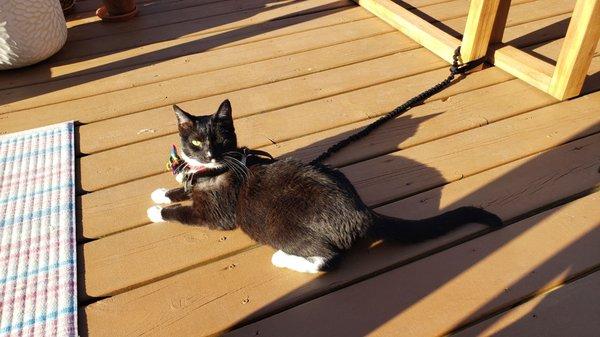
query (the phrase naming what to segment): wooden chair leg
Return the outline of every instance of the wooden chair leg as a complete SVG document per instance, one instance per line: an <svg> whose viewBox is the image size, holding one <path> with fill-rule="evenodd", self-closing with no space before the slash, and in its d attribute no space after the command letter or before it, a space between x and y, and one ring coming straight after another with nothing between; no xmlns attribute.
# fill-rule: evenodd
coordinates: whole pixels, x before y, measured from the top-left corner
<svg viewBox="0 0 600 337"><path fill-rule="evenodd" d="M581 90L597 44L600 37L600 0L578 0L576 4L560 54L550 83L549 92L552 96L562 100L579 95Z"/></svg>
<svg viewBox="0 0 600 337"><path fill-rule="evenodd" d="M467 62L479 59L486 56L490 43L494 43L501 42L511 1L509 0L470 0L470 7L465 28L461 45L461 57L463 62Z"/></svg>

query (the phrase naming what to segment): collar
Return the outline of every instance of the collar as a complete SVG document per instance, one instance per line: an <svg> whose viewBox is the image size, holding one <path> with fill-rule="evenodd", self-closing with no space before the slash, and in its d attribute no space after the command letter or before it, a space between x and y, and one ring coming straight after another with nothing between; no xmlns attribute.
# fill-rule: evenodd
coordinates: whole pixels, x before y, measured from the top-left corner
<svg viewBox="0 0 600 337"><path fill-rule="evenodd" d="M182 183L186 192L189 192L193 186L199 179L206 178L211 178L219 175L225 173L228 169L225 167L213 169L208 169L190 174L189 171L185 165L185 161L179 156L175 145L172 145L167 167L175 176L182 175ZM250 149L246 147L243 147L229 153L229 155L234 156L246 167L249 168L255 165L268 164L276 161L268 152L259 150Z"/></svg>

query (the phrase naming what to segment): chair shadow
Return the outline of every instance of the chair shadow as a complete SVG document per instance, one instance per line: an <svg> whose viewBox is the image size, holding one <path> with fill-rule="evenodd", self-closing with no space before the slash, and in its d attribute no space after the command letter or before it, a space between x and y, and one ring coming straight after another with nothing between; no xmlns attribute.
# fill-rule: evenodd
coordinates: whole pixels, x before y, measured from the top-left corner
<svg viewBox="0 0 600 337"><path fill-rule="evenodd" d="M415 244L401 244L386 242L372 246L374 242L364 241L349 251L336 268L259 309L237 322L230 330L245 327L244 332L270 337L269 326L273 325L290 332L288 336L366 336L435 292L447 283L493 254L555 212L555 208L534 210L538 213L533 223L514 225L516 221L531 215L532 209L525 207L517 208L514 215L500 214L508 222L501 235L501 240L486 240L486 245L478 245L471 255L462 255L455 259L446 259L443 264L435 267L426 275L416 273L411 263L490 232L483 225L470 224L454 232L431 241ZM530 184L540 184L529 180L549 164L561 164L561 157L550 151L539 155L520 166L455 202L442 208L440 206L441 190L430 190L427 195L427 207L432 215L467 205L479 206L493 212L508 198L517 198L504 186L518 183L525 191ZM572 267L570 258L581 244L589 245L590 240L598 241L598 230L589 233L553 257L510 287L511 291L518 291L525 286L538 290L559 275L555 270L569 271ZM419 189L408 193L408 197L417 197L417 193L436 187L435 181L444 179L436 169L410 159L387 154L373 166L373 170L389 172L385 166L394 161L394 171L408 184L426 180ZM507 304L505 294L501 294L468 315L469 320L458 324L457 328ZM587 192L573 186L569 180L558 180L564 199L543 201L546 207L568 202L570 197ZM325 139L288 154L308 160L307 149L314 154L332 143L334 139ZM356 289L349 290L341 303L322 301L319 297L351 285ZM385 206L382 213L410 219L410 211L396 207L393 203ZM343 311L349 315L337 315L335 324L314 324L324 317L331 317L331 313L336 311L336 307L357 309ZM412 127L405 127L394 141L399 144L416 132L419 123L414 123ZM385 128L398 128L398 124L410 124L410 117L401 117L383 126L378 132L386 132ZM599 124L571 138L578 139L597 132ZM377 287L362 287L361 282L377 276ZM396 336L411 336L410 327L399 327ZM290 308L295 314L284 316L272 316ZM311 307L297 306L310 301ZM600 183L599 175L595 180L595 185Z"/></svg>
<svg viewBox="0 0 600 337"><path fill-rule="evenodd" d="M541 265L532 270L528 276L521 279L510 286L509 291L517 291L525 287L530 288L533 281L536 288L548 290L548 282L554 279L561 278L562 274L575 269L571 261L576 260L581 251L576 247L585 246L590 247L597 246L600 238L600 226L596 228L555 254ZM490 335L485 333L492 326L503 318L502 314L498 312L498 308L503 308L507 306L504 294L500 294L482 305L474 315L475 320L464 320L456 325L457 335L462 336L461 330L465 329L463 333L472 336L479 336ZM537 310L542 311L548 300L545 296L529 313L493 334L493 336L521 336L525 334L530 335L546 336L547 330L537 331L529 321L530 315L535 319ZM599 266L597 265L561 280L565 283L585 276L598 270ZM548 317L544 319L556 319L560 320L565 318L570 321L568 312L566 316ZM525 301L518 301L512 305L518 305ZM472 324L473 321L478 322L479 318L480 324ZM491 313L499 313L490 318ZM600 254L600 250L596 248L596 253ZM557 269L563 272L556 273ZM590 330L584 333L592 333Z"/></svg>
<svg viewBox="0 0 600 337"><path fill-rule="evenodd" d="M570 18L566 18L559 21L510 40L503 40L503 43L520 49L524 52L553 65L555 65L557 61L545 56L530 49L532 48L518 48L524 46L532 46L532 41L536 41L534 47L540 47L558 38L565 37L570 20ZM431 22L435 27L452 36L458 39L462 39L463 34L448 26L416 8L412 11L419 16Z"/></svg>
<svg viewBox="0 0 600 337"><path fill-rule="evenodd" d="M0 95L0 104L6 104L42 95L47 93L72 87L85 83L141 68L155 63L173 58L199 53L241 40L273 31L303 21L307 21L326 16L346 10L348 6L322 5L283 15L262 23L255 24L218 32L206 37L115 61L91 67L61 76L52 76L50 65L60 63L79 62L92 60L110 54L118 53L152 44L175 39L197 33L202 35L204 30L229 24L246 19L258 14L299 3L299 1L291 2L283 2L272 6L272 0L258 0L263 3L263 7L245 11L229 13L212 17L187 21L183 24L174 23L162 30L155 36L146 33L146 29L137 30L113 36L102 36L98 42L121 38L125 35L136 38L136 43L131 43L124 49L114 49L101 51L95 50L92 54L84 48L77 48L78 41L68 42L59 52L43 62L24 68L3 71L2 75L8 78L20 76L24 72L38 73L40 77L46 79L39 85L27 85L27 90L12 91L8 94ZM82 25L69 28L69 34L76 32L87 25ZM133 24L141 18L137 17L132 20L121 24ZM108 25L105 23L93 22L88 25ZM49 81L53 82L51 86L44 85ZM69 53L81 53L68 56L64 55Z"/></svg>
<svg viewBox="0 0 600 337"><path fill-rule="evenodd" d="M382 273L405 266L410 267L409 263L434 252L486 233L486 229L481 226L470 225L437 240L434 248L430 242L414 245L402 245L387 243L371 246L372 242L362 242L347 254L336 269L306 284L240 320L233 328L244 326L330 292L381 274L382 278L381 286L369 295L369 299L357 298L355 302L343 304L370 309L368 315L359 317L341 317L336 326L336 333L352 336L363 336L373 331L433 292L458 275L468 269L520 235L522 231L512 231L504 241L482 248L478 253L439 267L426 277L422 275L411 275L409 281L419 283L419 291L406 295L394 278ZM405 186L416 186L418 181L428 181L416 189L407 188L406 197L436 187L443 178L441 173L434 168L407 158L383 154L390 151L390 142L394 147L414 135L423 119L412 119L408 117L402 117L387 124L366 139L367 143L379 132L398 128L402 131L393 138L385 138L385 144L372 145L373 156L383 153L382 165L389 161L395 162L395 175L406 180ZM238 40L267 32L252 26L248 26L217 34L213 36L143 55L145 63L135 64L137 57L93 68L94 74L86 74L85 79L73 80L75 84L105 77L108 69L136 69L152 62L166 59L166 55L181 56L180 47L195 53ZM483 205L486 196L495 195L506 182L525 179L544 162L546 155L542 155L455 203L441 210L440 203L441 193L429 198L428 203L434 213L465 205ZM333 143L335 139L325 139L288 154L306 159ZM384 261L386 256L401 256L395 263L382 265L366 275L353 275L353 265L375 265ZM310 10L298 12L295 16L311 14L311 18L328 15L346 9L342 8L330 10L317 7ZM547 268L547 274L538 272L546 282L556 275L550 275L553 268ZM497 303L493 301L481 308L481 314ZM392 214L402 216L404 210L391 208ZM299 321L293 324L307 328L315 327ZM82 268L79 283L83 288L85 274ZM85 328L85 315L80 314L80 325ZM46 93L41 90L33 93L29 97ZM205 28L197 28L187 30L188 34ZM533 34L545 34L541 29ZM339 278L348 280L340 283ZM80 288L80 293L85 293L84 289ZM352 144L347 151L352 151ZM80 75L76 73L68 77ZM598 73L592 76L598 78ZM297 331L308 333L312 331Z"/></svg>

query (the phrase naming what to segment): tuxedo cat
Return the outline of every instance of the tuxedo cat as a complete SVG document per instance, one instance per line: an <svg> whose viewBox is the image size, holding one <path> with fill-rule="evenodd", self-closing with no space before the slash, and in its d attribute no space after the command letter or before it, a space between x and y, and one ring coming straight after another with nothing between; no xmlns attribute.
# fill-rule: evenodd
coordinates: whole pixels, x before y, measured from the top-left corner
<svg viewBox="0 0 600 337"><path fill-rule="evenodd" d="M350 182L340 171L321 164L306 164L291 158L272 160L245 155L245 150L238 148L230 102L226 99L214 114L206 116L194 116L175 106L182 149L181 155L187 167L188 176L193 180L190 188L158 189L152 193L151 198L157 204L174 204L164 207L156 205L148 209L148 216L152 222L170 221L222 230L241 229L257 242L269 245L277 249L272 258L272 263L278 267L284 267L301 272L315 273L326 268L331 261L361 238L369 236L375 239L385 239L408 243L413 243L440 236L462 225L473 222L483 223L492 226L501 226L501 220L497 216L476 207L463 207L429 219L414 221L388 217L374 212L365 205ZM193 202L190 206L176 203L189 199Z"/></svg>

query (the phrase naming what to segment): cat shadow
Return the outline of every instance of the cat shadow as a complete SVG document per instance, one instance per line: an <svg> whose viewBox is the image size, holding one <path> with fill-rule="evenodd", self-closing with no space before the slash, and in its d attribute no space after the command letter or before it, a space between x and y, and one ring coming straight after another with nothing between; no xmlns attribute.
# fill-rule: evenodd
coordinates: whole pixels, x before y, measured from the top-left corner
<svg viewBox="0 0 600 337"><path fill-rule="evenodd" d="M366 336L444 287L449 282L480 263L554 214L558 206L589 193L590 188L600 183L600 174L591 174L583 184L580 176L569 175L572 170L567 153L580 151L592 143L587 137L599 132L600 124L596 124L572 137L579 145L568 144L520 161L519 165L490 179L486 184L449 203L442 202L446 180L442 173L425 163L420 163L405 156L413 151L408 148L392 154L387 146L386 154L359 164L363 173L370 170L378 175L391 175L401 182L390 185L401 186L410 183L412 187L390 198L377 210L388 215L404 218L423 217L470 205L484 208L501 216L507 227L493 233L482 225L470 224L451 233L429 241L413 244L363 241L348 252L335 268L246 316L230 329L244 328L242 332L264 336L274 336L272 329L289 332L289 336ZM580 271L582 267L572 262L577 253L597 241L599 230L595 229L561 250L515 282L503 293L482 304L451 330L455 330L519 300L534 290L541 289L564 273L574 270ZM378 150L380 137L385 144L395 143L398 149L418 132L419 123L406 115L390 122L358 144L358 148L371 146L375 154ZM304 146L287 154L307 160L328 146L346 135L342 134ZM437 253L461 244L472 246L471 254ZM338 158L343 172L352 172L353 164ZM398 327L397 336L411 335L411 327ZM332 317L332 312L340 312L335 316L336 324L323 324L323 317ZM377 199L358 184L357 188L362 197ZM356 150L353 143L339 157L350 156ZM540 172L544 172L554 167L547 173L555 179L540 179ZM378 180L372 176L363 180L369 184ZM523 293L523 296L506 297L513 293ZM516 223L535 214L533 218L523 222ZM600 167L597 157L593 166ZM381 184L382 188L389 189L389 184ZM480 236L480 241L470 241ZM276 315L284 310L286 315Z"/></svg>

